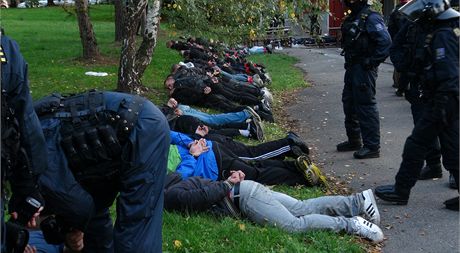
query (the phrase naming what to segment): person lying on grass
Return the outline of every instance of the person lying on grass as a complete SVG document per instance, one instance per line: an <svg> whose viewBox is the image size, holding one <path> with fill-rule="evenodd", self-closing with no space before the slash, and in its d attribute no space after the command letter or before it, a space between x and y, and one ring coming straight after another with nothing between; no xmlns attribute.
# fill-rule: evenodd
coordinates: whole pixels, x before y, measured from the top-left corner
<svg viewBox="0 0 460 253"><path fill-rule="evenodd" d="M312 164L309 158L302 150L304 150L295 143L293 133L286 138L265 143L252 148L226 144L213 141L202 138L195 140L185 134L170 130L171 144L177 148L176 156L179 156L176 163L168 165L168 169L180 173L183 179L194 176L199 176L213 180L224 180L231 174L230 172L235 166L245 173L247 178L261 183L273 185L281 184L290 185L303 185L312 186L326 184L326 177L321 173L320 169ZM285 156L289 156L297 158L294 160L282 160ZM170 147L170 157L167 159L171 159L172 152ZM275 159L269 159L270 156Z"/></svg>
<svg viewBox="0 0 460 253"><path fill-rule="evenodd" d="M384 237L382 230L378 227L380 216L372 191L368 190L348 196L326 196L304 200L299 200L282 193L271 190L260 183L249 180L244 180L246 174L239 170L231 173L230 177L224 181L213 181L199 177L191 177L182 181L180 174L174 173L168 174L166 178L164 208L169 211L190 212L203 212L208 211L214 214L245 218L257 224L274 226L291 233L308 231L316 229L324 229L338 232L343 231L349 234L355 234L377 243L383 241Z"/></svg>

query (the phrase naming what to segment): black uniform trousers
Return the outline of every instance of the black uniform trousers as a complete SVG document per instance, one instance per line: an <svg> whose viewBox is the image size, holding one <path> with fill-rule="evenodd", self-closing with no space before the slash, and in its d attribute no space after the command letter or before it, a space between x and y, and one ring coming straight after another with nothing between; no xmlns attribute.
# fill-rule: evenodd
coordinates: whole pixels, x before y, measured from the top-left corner
<svg viewBox="0 0 460 253"><path fill-rule="evenodd" d="M412 86L416 85L411 85L411 89L405 92L406 98L411 105L411 110L413 118L414 125L416 125L416 122L422 118L424 111L428 109L430 105L422 100L419 96L419 92L417 88ZM426 164L431 167L435 167L441 165L441 149L439 141L439 138L435 138L434 142L428 147L428 151L425 158Z"/></svg>
<svg viewBox="0 0 460 253"><path fill-rule="evenodd" d="M459 175L459 106L458 97L451 96L444 107L445 109L445 116L443 117L441 112L432 106L423 111L423 116L416 123L411 135L407 138L402 155L403 159L396 177L396 187L404 191L409 191L415 185L423 165L427 152L438 136L440 141L443 164L446 169L453 174L456 182L458 185Z"/></svg>
<svg viewBox="0 0 460 253"><path fill-rule="evenodd" d="M344 80L345 85L344 86L342 96L343 108L345 116L345 122L346 134L350 140L362 139L364 146L372 150L380 149L380 134L379 115L375 98L376 88L377 68L372 68L369 70L364 69L361 64L356 63L347 65Z"/></svg>

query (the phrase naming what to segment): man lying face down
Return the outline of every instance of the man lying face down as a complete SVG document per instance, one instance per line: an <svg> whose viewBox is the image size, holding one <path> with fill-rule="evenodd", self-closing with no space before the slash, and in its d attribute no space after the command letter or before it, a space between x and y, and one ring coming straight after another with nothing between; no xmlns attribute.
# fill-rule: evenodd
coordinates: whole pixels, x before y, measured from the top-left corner
<svg viewBox="0 0 460 253"><path fill-rule="evenodd" d="M167 175L165 186L165 201L164 205L166 210L184 212L189 211L202 212L207 211L219 216L223 215L246 218L257 224L262 225L276 226L290 233L299 232L304 232L315 229L325 229L337 232L343 231L349 234L355 234L375 242L381 242L384 238L382 230L377 226L380 222L380 215L371 189L349 196L327 196L304 200L298 200L280 192L273 191L261 184L250 180L245 180L245 174L239 170L231 171L231 175L224 181L214 181L200 177L193 177L183 180L179 174L175 173Z"/></svg>

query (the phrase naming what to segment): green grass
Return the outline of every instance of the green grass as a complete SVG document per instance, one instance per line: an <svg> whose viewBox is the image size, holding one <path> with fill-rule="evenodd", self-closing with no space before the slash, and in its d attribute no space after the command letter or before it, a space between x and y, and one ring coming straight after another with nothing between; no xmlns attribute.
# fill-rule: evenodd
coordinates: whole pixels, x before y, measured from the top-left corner
<svg viewBox="0 0 460 253"><path fill-rule="evenodd" d="M113 42L114 38L113 7L108 5L91 6L90 12L100 49L106 59L105 63L93 64L83 63L80 59L82 49L75 15L70 15L60 7L33 9L13 9L1 10L1 25L9 35L19 43L22 52L29 65L29 76L33 98L37 99L56 91L63 93L72 93L95 88L103 90L114 90L116 86L120 45ZM163 247L166 252L336 252L365 252L364 247L355 241L354 237L323 231L319 231L290 235L276 228L267 228L253 225L249 222L226 218L214 218L206 214L185 215L165 212L163 231ZM252 60L266 66L273 80L270 90L275 94L275 106L282 106L281 94L302 87L307 87L301 71L293 66L298 60L281 54L251 56ZM148 96L157 104L166 101L167 95L163 88L163 81L169 72L172 64L181 61L178 52L165 48L165 42L169 36L168 31L162 30L154 54L153 62L146 71L143 80L143 84L156 90ZM308 198L324 195L318 188L294 187L280 187L275 188L298 198ZM274 123L266 125L266 135L268 140L284 137L287 130ZM83 75L87 71L101 71L109 73L109 77L94 77ZM254 144L257 142L244 140L248 143Z"/></svg>
<svg viewBox="0 0 460 253"><path fill-rule="evenodd" d="M305 233L293 234L286 233L276 228L259 226L243 220L238 220L226 217L211 217L206 214L182 214L165 212L163 224L163 250L166 252L257 252L264 253L271 252L275 253L284 252L288 253L303 252L364 252L363 247L353 241L353 237L347 235L318 230ZM302 187L293 187L279 186L274 189L284 192L301 199L315 197L324 194L317 189Z"/></svg>

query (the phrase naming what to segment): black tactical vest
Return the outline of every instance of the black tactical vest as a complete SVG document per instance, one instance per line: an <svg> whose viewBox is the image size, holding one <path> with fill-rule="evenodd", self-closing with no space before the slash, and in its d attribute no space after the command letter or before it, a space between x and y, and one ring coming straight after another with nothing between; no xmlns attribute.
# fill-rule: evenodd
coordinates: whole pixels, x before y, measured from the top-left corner
<svg viewBox="0 0 460 253"><path fill-rule="evenodd" d="M348 63L359 63L366 58L370 57L372 52L374 51L374 45L370 43L369 35L366 29L366 22L368 17L373 11L368 8L364 8L358 15L354 16L348 16L344 21L341 28L342 36L342 47L343 51L342 53L345 57L345 61Z"/></svg>
<svg viewBox="0 0 460 253"><path fill-rule="evenodd" d="M93 192L89 189L100 183L114 181L118 176L119 169L122 165L121 155L123 146L128 140L129 135L136 124L138 115L146 99L136 95L129 105L124 99L120 104L118 111L111 111L106 109L103 92L93 91L71 96L62 96L58 94L48 97L35 105L35 110L41 119L48 117L59 118L61 121L60 136L61 134L61 146L64 151L67 158L69 168L71 169L77 181L85 187L88 191Z"/></svg>

